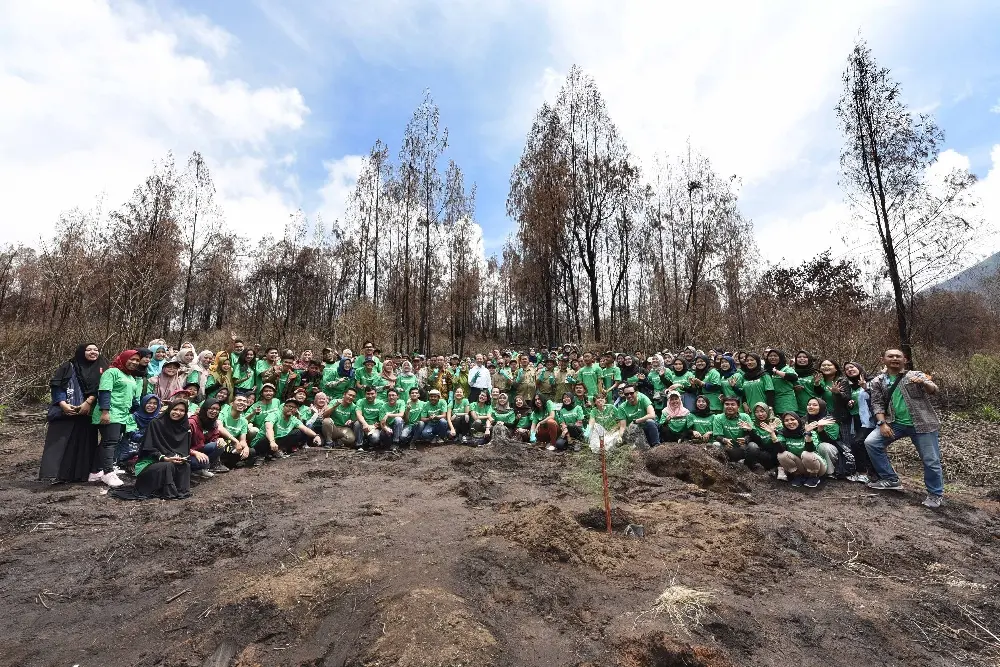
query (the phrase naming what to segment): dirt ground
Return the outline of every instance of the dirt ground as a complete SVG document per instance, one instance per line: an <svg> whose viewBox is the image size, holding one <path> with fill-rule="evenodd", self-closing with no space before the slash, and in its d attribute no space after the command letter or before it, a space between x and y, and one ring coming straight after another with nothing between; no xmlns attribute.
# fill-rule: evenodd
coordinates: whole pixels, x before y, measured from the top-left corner
<svg viewBox="0 0 1000 667"><path fill-rule="evenodd" d="M247 667L255 665L485 666L847 666L1000 665L1000 496L987 489L950 484L947 506L937 513L923 508L920 481L908 478L904 494L874 495L858 483L826 482L817 490L798 489L716 460L696 447L681 444L613 460L614 534L607 536L590 452L558 455L506 442L479 449L443 445L395 455L313 449L261 468L237 471L197 484L189 501L122 502L101 494L99 487L35 482L45 426L15 423L0 428L0 665ZM623 534L629 523L643 526L642 538Z"/></svg>

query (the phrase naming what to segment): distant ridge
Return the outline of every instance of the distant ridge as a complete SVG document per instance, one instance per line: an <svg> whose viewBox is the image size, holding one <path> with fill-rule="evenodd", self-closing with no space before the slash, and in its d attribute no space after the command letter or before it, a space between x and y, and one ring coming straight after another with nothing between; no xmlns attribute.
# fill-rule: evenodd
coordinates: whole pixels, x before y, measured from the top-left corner
<svg viewBox="0 0 1000 667"><path fill-rule="evenodd" d="M947 280L935 285L930 289L935 289L951 291L962 291L979 292L983 291L987 280L996 275L1000 267L1000 252L999 252L966 269Z"/></svg>

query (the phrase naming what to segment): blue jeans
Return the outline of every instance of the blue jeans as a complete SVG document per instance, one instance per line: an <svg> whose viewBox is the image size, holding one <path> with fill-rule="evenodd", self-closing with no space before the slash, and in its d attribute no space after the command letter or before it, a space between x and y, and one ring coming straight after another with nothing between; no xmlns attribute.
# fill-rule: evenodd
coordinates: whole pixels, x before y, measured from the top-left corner
<svg viewBox="0 0 1000 667"><path fill-rule="evenodd" d="M446 419L432 419L424 423L418 440L428 441L435 437L435 436L444 439L449 439L449 431Z"/></svg>
<svg viewBox="0 0 1000 667"><path fill-rule="evenodd" d="M654 447L660 445L659 428L658 423L653 420L647 420L637 424L643 430L648 443L650 447Z"/></svg>
<svg viewBox="0 0 1000 667"><path fill-rule="evenodd" d="M203 464L198 461L194 455L189 456L190 467L192 471L196 470L207 469L213 466L217 463L220 452L217 451L218 445L216 441L206 442L201 452L209 457L209 463Z"/></svg>
<svg viewBox="0 0 1000 667"><path fill-rule="evenodd" d="M905 437L910 437L923 463L925 487L930 495L943 496L943 476L939 443L939 433L935 431L927 433L917 433L913 426L903 425L894 422L891 426L894 436L890 441L883 437L878 427L868 435L864 443L872 464L880 479L891 481L898 481L898 477L891 464L886 453L887 446L893 441Z"/></svg>

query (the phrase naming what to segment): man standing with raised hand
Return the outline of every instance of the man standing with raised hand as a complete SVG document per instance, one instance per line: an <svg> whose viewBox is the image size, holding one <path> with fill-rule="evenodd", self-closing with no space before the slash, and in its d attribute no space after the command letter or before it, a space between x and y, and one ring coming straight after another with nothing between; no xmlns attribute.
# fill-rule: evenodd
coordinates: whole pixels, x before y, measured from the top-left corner
<svg viewBox="0 0 1000 667"><path fill-rule="evenodd" d="M907 357L899 349L887 349L883 356L885 371L869 383L872 410L878 427L865 439L865 445L872 463L880 479L867 485L874 490L902 490L902 485L886 454L887 445L898 439L909 436L923 461L925 486L928 494L922 505L931 508L939 508L943 502L943 476L939 443L940 423L928 397L939 391L929 376L917 371L906 371Z"/></svg>
<svg viewBox="0 0 1000 667"><path fill-rule="evenodd" d="M470 368L468 373L470 393L469 398L470 402L475 403L478 399L479 394L485 390L488 394L492 388L492 379L489 370L484 366L485 359L483 354L476 354L475 359L475 363Z"/></svg>

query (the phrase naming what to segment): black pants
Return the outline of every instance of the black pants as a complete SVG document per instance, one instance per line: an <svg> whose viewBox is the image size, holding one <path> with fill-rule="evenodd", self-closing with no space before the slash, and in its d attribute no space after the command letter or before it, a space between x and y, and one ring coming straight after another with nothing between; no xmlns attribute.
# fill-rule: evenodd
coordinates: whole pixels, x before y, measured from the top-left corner
<svg viewBox="0 0 1000 667"><path fill-rule="evenodd" d="M556 440L555 446L558 451L564 451L568 446L570 440L574 440L583 441L583 429L579 426L575 424L568 424L567 426L568 438L560 435Z"/></svg>
<svg viewBox="0 0 1000 667"><path fill-rule="evenodd" d="M679 442L687 438L689 434L684 432L676 433L672 431L664 424L660 426L660 443L668 443Z"/></svg>
<svg viewBox="0 0 1000 667"><path fill-rule="evenodd" d="M98 430L100 437L100 443L95 454L95 458L92 468L92 472L111 473L114 467L114 458L116 449L124 431L124 425L111 423L106 425L99 425Z"/></svg>

